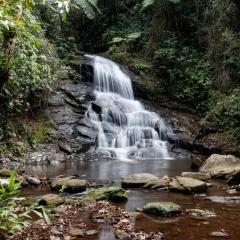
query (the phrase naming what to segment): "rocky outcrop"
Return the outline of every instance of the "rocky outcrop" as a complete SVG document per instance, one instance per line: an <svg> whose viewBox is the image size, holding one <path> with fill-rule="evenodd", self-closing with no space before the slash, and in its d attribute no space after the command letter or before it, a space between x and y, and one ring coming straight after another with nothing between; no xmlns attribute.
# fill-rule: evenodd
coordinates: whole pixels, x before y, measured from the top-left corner
<svg viewBox="0 0 240 240"><path fill-rule="evenodd" d="M158 180L158 177L155 176L151 174L147 173L136 173L138 174L131 175L126 177L121 181L122 187L126 188L130 188L141 187L148 183L150 181L154 180Z"/></svg>
<svg viewBox="0 0 240 240"><path fill-rule="evenodd" d="M240 158L230 155L224 155L214 154L209 157L199 171L202 173L206 173L211 175L213 177L224 177L233 174L237 171L240 171Z"/></svg>
<svg viewBox="0 0 240 240"><path fill-rule="evenodd" d="M143 208L143 212L156 215L167 217L175 215L176 213L180 213L181 211L181 207L175 203L169 202L149 202L151 203L147 203Z"/></svg>
<svg viewBox="0 0 240 240"><path fill-rule="evenodd" d="M72 177L67 177L65 178L57 178L53 179L53 180L51 184L52 189L58 191L61 189L66 192L81 192L85 191L88 186L88 184L87 180L83 179L80 179Z"/></svg>

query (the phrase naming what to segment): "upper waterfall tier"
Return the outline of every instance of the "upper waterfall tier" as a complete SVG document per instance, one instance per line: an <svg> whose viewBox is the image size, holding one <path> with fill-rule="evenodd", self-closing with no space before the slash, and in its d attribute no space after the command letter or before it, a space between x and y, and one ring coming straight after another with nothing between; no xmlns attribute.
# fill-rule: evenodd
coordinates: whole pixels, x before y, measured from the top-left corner
<svg viewBox="0 0 240 240"><path fill-rule="evenodd" d="M94 78L96 85L97 90L101 92L109 92L116 93L120 95L125 98L132 99L134 98L133 93L131 81L130 77L120 69L120 66L115 63L114 62L98 56L97 55L94 59Z"/></svg>

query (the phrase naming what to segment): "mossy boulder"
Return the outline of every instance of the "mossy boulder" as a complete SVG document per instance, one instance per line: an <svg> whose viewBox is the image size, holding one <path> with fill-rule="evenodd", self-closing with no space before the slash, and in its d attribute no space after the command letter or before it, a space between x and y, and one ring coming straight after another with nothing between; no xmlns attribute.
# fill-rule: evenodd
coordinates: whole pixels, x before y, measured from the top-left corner
<svg viewBox="0 0 240 240"><path fill-rule="evenodd" d="M128 199L127 194L125 190L119 187L113 186L114 187L95 189L93 190L83 197L80 201L80 205L83 207L88 206L96 202L96 201L103 200L113 201L116 202L125 201Z"/></svg>
<svg viewBox="0 0 240 240"><path fill-rule="evenodd" d="M162 216L166 217L175 215L177 213L181 212L182 209L181 208L178 204L171 202L149 202L151 203L147 203L143 208L143 212L156 215Z"/></svg>
<svg viewBox="0 0 240 240"><path fill-rule="evenodd" d="M62 189L66 192L71 192L69 193L77 192L81 192L85 191L88 185L88 184L87 180L83 179L81 179L70 177L66 177L68 178L56 178L52 181L51 185L52 189L58 191L61 189Z"/></svg>

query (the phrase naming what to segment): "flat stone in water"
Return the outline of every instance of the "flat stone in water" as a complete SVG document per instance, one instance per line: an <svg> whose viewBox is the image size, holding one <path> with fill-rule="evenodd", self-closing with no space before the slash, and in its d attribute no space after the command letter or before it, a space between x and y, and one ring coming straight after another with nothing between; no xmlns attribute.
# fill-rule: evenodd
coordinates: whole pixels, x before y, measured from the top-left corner
<svg viewBox="0 0 240 240"><path fill-rule="evenodd" d="M81 192L86 190L88 183L86 180L82 179L75 178L69 177L65 178L55 178L52 182L51 186L53 190L57 190L57 191L61 189L62 188L64 188L64 191L69 192Z"/></svg>
<svg viewBox="0 0 240 240"><path fill-rule="evenodd" d="M229 237L229 234L224 231L226 230L222 230L218 231L212 232L208 235L211 237Z"/></svg>
<svg viewBox="0 0 240 240"><path fill-rule="evenodd" d="M221 196L212 196L205 198L213 202L218 203L230 204L233 203L240 203L240 196L225 196L227 197Z"/></svg>
<svg viewBox="0 0 240 240"><path fill-rule="evenodd" d="M151 174L147 173L138 173L126 177L122 180L121 185L122 183L122 187L126 187L126 188L130 187L134 187L135 188L144 186L144 185L150 181L154 180L158 180L159 178Z"/></svg>
<svg viewBox="0 0 240 240"><path fill-rule="evenodd" d="M197 192L201 192L206 191L208 187L206 183L202 181L186 177L182 177L179 176L175 177L176 180L174 184L170 183L170 188L177 190L184 191Z"/></svg>
<svg viewBox="0 0 240 240"><path fill-rule="evenodd" d="M162 179L157 179L159 180L152 180L146 183L143 187L144 188L148 188L155 189L162 188L168 186L168 185L167 181L166 181Z"/></svg>
<svg viewBox="0 0 240 240"><path fill-rule="evenodd" d="M206 181L211 179L209 178L211 178L209 174L202 173L198 172L182 172L181 175L183 177L187 177L202 181Z"/></svg>
<svg viewBox="0 0 240 240"><path fill-rule="evenodd" d="M212 217L216 217L216 213L214 212L209 211L209 210L193 209L189 209L185 210L189 215L193 216L197 216Z"/></svg>
<svg viewBox="0 0 240 240"><path fill-rule="evenodd" d="M178 205L172 202L149 202L151 203L147 203L143 208L143 212L152 214L166 217L169 216L171 216L177 213L181 212L181 207Z"/></svg>

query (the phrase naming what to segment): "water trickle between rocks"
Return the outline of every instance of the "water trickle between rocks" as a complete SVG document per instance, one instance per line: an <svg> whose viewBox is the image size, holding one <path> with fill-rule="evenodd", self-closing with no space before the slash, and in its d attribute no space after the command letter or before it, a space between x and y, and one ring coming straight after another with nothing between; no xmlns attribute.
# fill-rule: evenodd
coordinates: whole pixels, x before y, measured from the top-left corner
<svg viewBox="0 0 240 240"><path fill-rule="evenodd" d="M92 59L94 70L94 80L95 88L94 92L96 99L89 107L85 115L86 120L91 121L97 128L98 133L97 140L97 152L102 154L107 157L111 157L124 160L137 159L166 159L170 158L167 146L167 135L172 133L172 129L166 125L163 119L156 113L146 110L140 102L134 99L134 97L131 79L127 72L122 70L118 64L105 58L97 56L87 56Z"/></svg>

